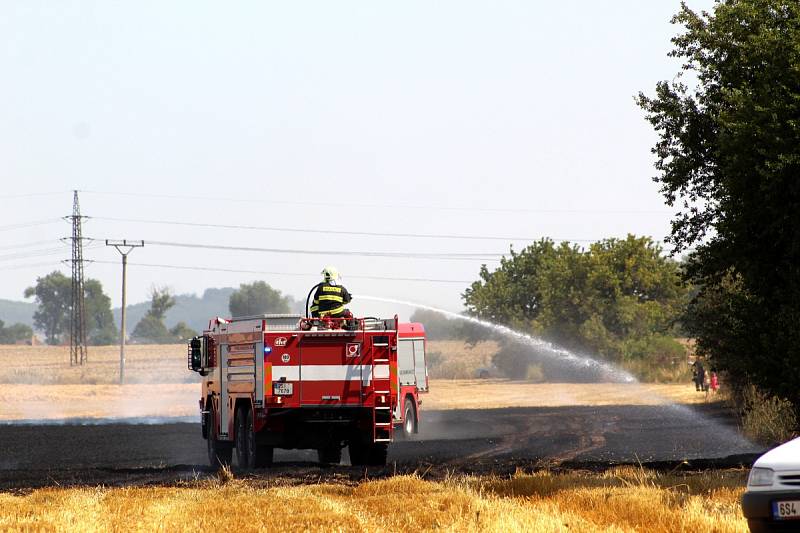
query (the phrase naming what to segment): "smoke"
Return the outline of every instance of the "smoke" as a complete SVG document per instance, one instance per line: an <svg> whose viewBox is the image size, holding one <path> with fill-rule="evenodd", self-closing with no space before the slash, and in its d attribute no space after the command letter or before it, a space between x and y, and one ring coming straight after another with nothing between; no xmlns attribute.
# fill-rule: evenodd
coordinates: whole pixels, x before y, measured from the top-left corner
<svg viewBox="0 0 800 533"><path fill-rule="evenodd" d="M119 346L89 346L87 362L83 365L70 365L69 348L65 346L0 346L0 359L4 363L0 368L0 423L86 423L90 420L119 421L128 419L141 423L158 419L197 421L199 417L198 399L201 393L198 375L186 368L186 345L130 345L126 347L125 384L119 386L120 352Z"/></svg>

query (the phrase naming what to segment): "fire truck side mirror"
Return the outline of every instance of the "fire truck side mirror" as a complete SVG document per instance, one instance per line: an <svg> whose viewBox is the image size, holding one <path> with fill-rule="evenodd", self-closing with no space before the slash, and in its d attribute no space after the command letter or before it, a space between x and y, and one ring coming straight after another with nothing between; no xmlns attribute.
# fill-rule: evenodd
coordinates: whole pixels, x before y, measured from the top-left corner
<svg viewBox="0 0 800 533"><path fill-rule="evenodd" d="M199 336L191 339L189 346L189 368L196 372L200 372L202 369L202 363L205 358L203 356L206 348L205 337Z"/></svg>

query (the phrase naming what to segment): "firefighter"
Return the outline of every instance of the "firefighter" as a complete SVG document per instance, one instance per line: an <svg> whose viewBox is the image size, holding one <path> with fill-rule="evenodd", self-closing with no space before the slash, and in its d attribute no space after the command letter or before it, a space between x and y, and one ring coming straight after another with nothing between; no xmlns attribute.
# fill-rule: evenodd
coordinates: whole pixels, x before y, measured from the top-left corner
<svg viewBox="0 0 800 533"><path fill-rule="evenodd" d="M339 274L337 269L332 266L327 266L322 270L323 280L317 287L314 296L313 303L310 309L312 318L323 318L327 317L336 318L341 318L350 313L345 308L345 304L349 303L352 298L346 288L339 284Z"/></svg>

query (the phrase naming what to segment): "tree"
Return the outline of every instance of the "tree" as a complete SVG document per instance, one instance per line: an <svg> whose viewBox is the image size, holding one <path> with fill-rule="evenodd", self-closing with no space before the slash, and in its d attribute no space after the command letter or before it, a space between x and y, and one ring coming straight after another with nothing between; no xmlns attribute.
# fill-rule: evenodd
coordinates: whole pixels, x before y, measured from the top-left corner
<svg viewBox="0 0 800 533"><path fill-rule="evenodd" d="M288 313L290 310L290 298L282 296L281 292L273 288L263 281L257 281L250 284L241 284L238 290L231 295L229 301L229 309L232 316L243 316L258 315L268 313Z"/></svg>
<svg viewBox="0 0 800 533"><path fill-rule="evenodd" d="M54 271L49 274L37 279L36 285L26 288L24 294L26 298L35 297L38 307L33 317L35 327L44 332L47 344L58 344L62 335L69 330L69 326L71 303L71 279L65 276L60 272Z"/></svg>
<svg viewBox="0 0 800 533"><path fill-rule="evenodd" d="M687 278L702 288L688 309L687 329L697 337L698 348L743 385L746 380L800 405L800 328L800 213L800 126L800 4L793 0L727 0L717 3L712 13L695 13L684 4L672 23L683 25L683 33L673 38L672 56L683 60L683 70L695 74L697 82L691 89L680 81L658 83L653 98L640 93L638 101L660 138L653 149L658 174L655 178L668 204L682 209L673 222L670 239L678 251L696 246L686 270Z"/></svg>
<svg viewBox="0 0 800 533"><path fill-rule="evenodd" d="M60 272L55 271L37 280L36 285L26 289L24 294L26 298L35 296L38 307L34 315L34 325L45 333L46 343L51 344L58 344L62 337L69 334L72 304L72 290L71 279ZM110 304L110 299L103 291L101 283L94 279L86 279L84 283L84 301L86 316L87 337L90 344L111 344L118 339L117 329L113 321Z"/></svg>
<svg viewBox="0 0 800 533"><path fill-rule="evenodd" d="M174 338L179 342L183 342L195 337L198 333L187 325L185 321L181 321L169 330L170 335Z"/></svg>
<svg viewBox="0 0 800 533"><path fill-rule="evenodd" d="M107 345L116 343L119 339L119 333L114 321L111 309L111 300L103 291L102 285L97 279L87 279L84 284L85 306L87 321L87 334L89 343L93 345Z"/></svg>
<svg viewBox="0 0 800 533"><path fill-rule="evenodd" d="M31 328L25 324L17 323L7 327L1 319L0 321L0 344L16 344L23 341L30 341L33 336L33 332Z"/></svg>
<svg viewBox="0 0 800 533"><path fill-rule="evenodd" d="M509 257L503 257L499 268L491 273L484 265L480 272L481 280L474 282L463 295L468 311L476 316L542 337L577 352L596 354L613 361L644 358L655 362L675 354L674 325L685 303L687 288L680 281L678 265L664 256L661 249L650 238L630 236L623 240L609 239L595 243L586 251L564 242L558 245L547 239L534 243L520 252L511 251ZM500 358L509 357L497 365L518 376L526 360L520 353L519 345L508 345L501 351Z"/></svg>
<svg viewBox="0 0 800 533"><path fill-rule="evenodd" d="M165 315L168 309L175 305L175 301L168 288L161 288L153 287L151 294L151 301L150 308L145 315L137 324L132 332L131 337L138 342L163 343L170 343L176 340L175 336L169 331L164 323Z"/></svg>

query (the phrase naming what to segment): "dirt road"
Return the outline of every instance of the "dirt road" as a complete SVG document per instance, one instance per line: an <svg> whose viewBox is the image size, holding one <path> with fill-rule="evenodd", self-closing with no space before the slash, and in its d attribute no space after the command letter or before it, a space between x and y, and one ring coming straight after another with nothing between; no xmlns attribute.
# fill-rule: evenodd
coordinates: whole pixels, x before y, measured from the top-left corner
<svg viewBox="0 0 800 533"><path fill-rule="evenodd" d="M691 408L663 406L585 406L428 411L423 414L420 436L416 441L392 443L389 456L390 469L405 471L427 471L478 473L506 473L515 469L572 462L597 462L606 463L668 461L719 457L757 452L758 448L745 442L731 430L727 412L716 403ZM198 423L162 421L158 423L99 423L87 420L84 425L77 423L44 425L28 424L0 425L0 489L83 482L133 483L180 479L208 471L204 444ZM349 465L346 452L341 467L319 468L313 451L276 451L276 464L269 475L300 477L359 476Z"/></svg>

